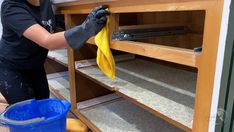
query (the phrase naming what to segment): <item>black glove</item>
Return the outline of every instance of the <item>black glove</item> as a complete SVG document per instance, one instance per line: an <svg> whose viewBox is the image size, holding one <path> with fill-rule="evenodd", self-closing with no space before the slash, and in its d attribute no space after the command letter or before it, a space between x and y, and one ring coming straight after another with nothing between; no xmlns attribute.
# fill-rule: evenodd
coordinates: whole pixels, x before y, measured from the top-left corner
<svg viewBox="0 0 234 132"><path fill-rule="evenodd" d="M78 49L82 46L83 46L86 41L91 37L97 34L106 24L107 20L106 15L109 15L110 13L104 9L106 9L109 7L106 5L101 5L103 6L99 6L93 9L91 13L90 12L86 19L81 25L77 26L74 27L66 31L65 32L65 38L67 41L70 47L74 49Z"/></svg>

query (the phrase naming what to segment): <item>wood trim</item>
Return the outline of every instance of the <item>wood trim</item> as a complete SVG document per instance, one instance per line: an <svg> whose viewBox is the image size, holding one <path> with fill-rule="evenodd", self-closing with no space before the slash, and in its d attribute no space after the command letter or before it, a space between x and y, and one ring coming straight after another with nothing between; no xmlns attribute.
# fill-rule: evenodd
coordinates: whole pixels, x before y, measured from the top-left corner
<svg viewBox="0 0 234 132"><path fill-rule="evenodd" d="M96 6L105 4L109 5L109 10L113 13L121 13L140 12L149 12L168 11L174 11L193 10L206 10L211 4L215 2L214 0L182 0L178 1L174 0L173 2L168 0L157 0L157 3L153 0L144 1L142 0L134 1L136 0L116 0L112 2L108 1L97 2L84 4L80 4L79 2L75 2L71 3L63 4L60 6L60 10L62 10L62 13L67 14L67 13L72 14L86 14L90 12L92 8L96 7Z"/></svg>
<svg viewBox="0 0 234 132"><path fill-rule="evenodd" d="M68 58L68 70L69 74L70 88L70 93L71 105L71 109L76 109L76 87L75 66L75 59L74 50L70 48L69 47L67 52ZM72 18L70 14L65 14L65 23L66 29L68 29L72 27L73 26L72 22Z"/></svg>
<svg viewBox="0 0 234 132"><path fill-rule="evenodd" d="M75 59L74 50L70 48L68 50L68 69L69 73L70 89L70 93L71 105L72 103L71 107L72 109L76 109L76 97L77 99L76 94L76 82L75 67Z"/></svg>
<svg viewBox="0 0 234 132"><path fill-rule="evenodd" d="M212 98L214 83L215 72L216 66L217 53L219 41L219 37L221 24L222 16L223 4L223 0L218 0L220 1L216 1L214 5L209 7L210 8L206 11L205 26L204 32L203 49L201 55L197 58L198 64L198 71L197 86L196 91L195 106L195 110L193 128L193 132L207 132L209 127L209 122L211 118L210 115Z"/></svg>

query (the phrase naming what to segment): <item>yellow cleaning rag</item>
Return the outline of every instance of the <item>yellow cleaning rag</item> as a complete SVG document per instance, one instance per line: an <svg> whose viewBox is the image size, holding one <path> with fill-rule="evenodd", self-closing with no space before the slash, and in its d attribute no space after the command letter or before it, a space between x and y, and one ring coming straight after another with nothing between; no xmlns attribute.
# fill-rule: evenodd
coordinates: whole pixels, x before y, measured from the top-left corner
<svg viewBox="0 0 234 132"><path fill-rule="evenodd" d="M95 38L95 42L98 48L97 53L97 58L96 60L99 67L104 73L107 76L111 79L114 79L115 77L115 62L109 46L109 26L108 28L109 22L109 17L107 17L107 23L105 27L97 34Z"/></svg>

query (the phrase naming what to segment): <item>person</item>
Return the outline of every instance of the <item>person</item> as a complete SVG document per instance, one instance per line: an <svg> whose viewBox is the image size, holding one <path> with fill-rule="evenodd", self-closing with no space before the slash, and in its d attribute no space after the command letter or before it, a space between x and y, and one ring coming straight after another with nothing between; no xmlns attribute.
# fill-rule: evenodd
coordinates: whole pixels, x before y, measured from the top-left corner
<svg viewBox="0 0 234 132"><path fill-rule="evenodd" d="M22 101L34 98L38 100L49 98L49 90L45 70L43 65L47 56L48 50L70 47L74 49L79 49L90 37L95 35L105 26L109 12L105 10L109 7L105 5L99 6L93 9L88 15L86 19L83 23L63 32L54 33L55 27L55 21L50 0L4 0L1 7L1 13L3 32L0 44L0 91L10 105Z"/></svg>

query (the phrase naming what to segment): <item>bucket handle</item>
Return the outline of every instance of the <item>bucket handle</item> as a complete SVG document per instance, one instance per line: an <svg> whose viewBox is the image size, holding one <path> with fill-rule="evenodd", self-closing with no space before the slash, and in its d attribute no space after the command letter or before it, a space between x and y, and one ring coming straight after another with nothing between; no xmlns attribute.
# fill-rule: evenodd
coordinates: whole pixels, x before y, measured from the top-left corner
<svg viewBox="0 0 234 132"><path fill-rule="evenodd" d="M70 102L66 101L67 100L63 100L61 101L64 106L65 106L68 110L71 106Z"/></svg>
<svg viewBox="0 0 234 132"><path fill-rule="evenodd" d="M46 117L36 118L32 119L23 121L17 121L9 119L4 118L2 114L0 117L0 120L1 124L6 125L8 124L13 125L26 125L34 123L40 122L46 119L44 118Z"/></svg>
<svg viewBox="0 0 234 132"><path fill-rule="evenodd" d="M8 110L15 106L24 104L28 104L32 102L33 101L35 101L35 99L31 99L29 100L28 100L20 102L8 107L5 111L6 112L1 113L0 118L0 124L7 125L7 124L16 125L25 125L33 123L41 122L41 121L45 120L45 117L41 117L27 120L23 121L17 121L5 118L4 116L7 111Z"/></svg>

